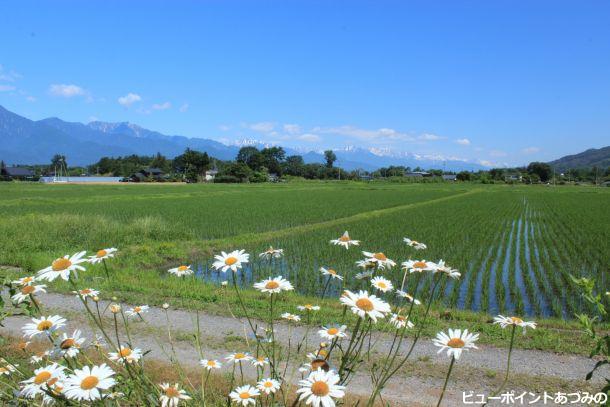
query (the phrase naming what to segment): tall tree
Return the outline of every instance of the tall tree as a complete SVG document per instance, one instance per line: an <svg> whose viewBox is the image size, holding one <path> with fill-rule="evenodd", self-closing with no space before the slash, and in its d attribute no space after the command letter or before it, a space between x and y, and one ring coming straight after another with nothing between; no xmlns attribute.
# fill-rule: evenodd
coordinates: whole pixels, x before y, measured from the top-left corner
<svg viewBox="0 0 610 407"><path fill-rule="evenodd" d="M337 159L337 157L335 153L331 150L326 150L325 152L324 150L324 155L326 162L326 167L331 168L332 168L334 163Z"/></svg>
<svg viewBox="0 0 610 407"><path fill-rule="evenodd" d="M527 171L530 175L534 174L537 175L542 182L547 182L550 178L552 173L552 169L550 165L546 163L542 162L532 162L527 166Z"/></svg>

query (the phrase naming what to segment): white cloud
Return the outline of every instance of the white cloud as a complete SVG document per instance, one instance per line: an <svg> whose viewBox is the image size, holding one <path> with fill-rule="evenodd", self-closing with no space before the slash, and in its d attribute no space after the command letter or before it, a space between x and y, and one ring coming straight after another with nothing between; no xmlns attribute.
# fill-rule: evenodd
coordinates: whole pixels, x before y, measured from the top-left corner
<svg viewBox="0 0 610 407"><path fill-rule="evenodd" d="M141 96L137 94L131 93L129 93L126 95L118 98L118 103L126 107L130 107L133 104L142 100Z"/></svg>
<svg viewBox="0 0 610 407"><path fill-rule="evenodd" d="M179 109L180 112L186 112L189 108L189 104L187 103L183 103Z"/></svg>
<svg viewBox="0 0 610 407"><path fill-rule="evenodd" d="M11 85L0 85L0 92L5 92L12 91L16 89L16 87Z"/></svg>
<svg viewBox="0 0 610 407"><path fill-rule="evenodd" d="M230 130L231 128L231 126L225 125L220 125L218 126L219 130L220 130L225 132Z"/></svg>
<svg viewBox="0 0 610 407"><path fill-rule="evenodd" d="M26 100L29 102L35 102L38 100L35 97L31 96L26 96Z"/></svg>
<svg viewBox="0 0 610 407"><path fill-rule="evenodd" d="M271 122L258 122L260 123L255 123L247 125L245 126L251 130L262 133L267 133L273 131L275 127L275 123Z"/></svg>
<svg viewBox="0 0 610 407"><path fill-rule="evenodd" d="M429 141L434 141L443 139L446 137L443 137L433 134L426 133L421 135L417 138L420 140Z"/></svg>
<svg viewBox="0 0 610 407"><path fill-rule="evenodd" d="M92 122L99 121L99 118L95 116L91 116L88 118L88 122Z"/></svg>
<svg viewBox="0 0 610 407"><path fill-rule="evenodd" d="M405 133L402 133L390 128L382 128L375 130L369 130L347 125L327 128L315 127L312 131L325 134L334 134L341 135L361 140L378 142L383 141L415 141L414 137Z"/></svg>
<svg viewBox="0 0 610 407"><path fill-rule="evenodd" d="M13 71L7 72L5 71L3 66L0 63L0 81L14 82L15 81L22 78L22 75L19 74Z"/></svg>
<svg viewBox="0 0 610 407"><path fill-rule="evenodd" d="M64 97L69 98L79 96L84 96L88 94L82 87L72 84L52 84L49 88L49 93L54 96Z"/></svg>
<svg viewBox="0 0 610 407"><path fill-rule="evenodd" d="M493 157L503 157L507 156L507 153L503 151L499 150L491 150L489 154Z"/></svg>
<svg viewBox="0 0 610 407"><path fill-rule="evenodd" d="M466 146L471 144L470 140L466 138L461 138L463 139L457 139L454 141L458 144Z"/></svg>
<svg viewBox="0 0 610 407"><path fill-rule="evenodd" d="M319 136L315 134L307 133L297 137L298 141L299 140L310 142L318 142L322 140L320 136Z"/></svg>
<svg viewBox="0 0 610 407"><path fill-rule="evenodd" d="M533 147L529 147L522 149L522 153L525 154L532 154L536 153L540 151L540 148L531 146Z"/></svg>
<svg viewBox="0 0 610 407"><path fill-rule="evenodd" d="M491 161L487 160L479 160L479 164L488 167L493 167L496 165L494 165L495 163Z"/></svg>
<svg viewBox="0 0 610 407"><path fill-rule="evenodd" d="M301 127L297 124L285 124L283 125L283 129L286 133L293 134L297 134L301 132Z"/></svg>
<svg viewBox="0 0 610 407"><path fill-rule="evenodd" d="M171 103L169 102L165 102L161 104L153 104L152 107L153 110L166 110L171 108Z"/></svg>

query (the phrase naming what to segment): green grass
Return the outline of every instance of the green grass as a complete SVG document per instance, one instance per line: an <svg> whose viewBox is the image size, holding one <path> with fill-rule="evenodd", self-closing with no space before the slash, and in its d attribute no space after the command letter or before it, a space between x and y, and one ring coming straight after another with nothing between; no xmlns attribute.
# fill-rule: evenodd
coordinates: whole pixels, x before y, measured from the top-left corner
<svg viewBox="0 0 610 407"><path fill-rule="evenodd" d="M308 297L292 294L280 305L282 311L295 312L295 305L307 302L322 302L325 306L318 322L335 322L340 312L336 299L320 301L313 296L325 284L316 268L330 265L346 277L350 289L356 287L354 262L362 257L359 250L381 251L398 262L411 258L444 259L463 273L461 280L441 282L441 300L434 307L434 315L451 308L453 321L435 318L426 331L429 336L445 326L458 325L483 332L482 341L500 346L507 341L498 329L488 323L491 313L533 314L543 327L520 340L517 346L585 354L589 345L575 329L576 324L560 320L576 312L589 311L570 281L569 274L594 277L600 286L608 286L610 193L607 189L572 187L561 188L434 184L401 184L323 183L315 182L273 185L128 185L107 186L15 184L0 184L0 264L20 267L31 273L48 265L55 257L85 249L91 251L110 246L118 247L121 255L110 264L114 274L112 281L92 277L101 271L83 273L85 282L128 301L158 304L167 301L220 314L237 309L233 293L222 294L216 286L196 280L187 282L167 277L165 270L180 263L207 265L215 252L243 247L254 257L269 245L285 249L287 262L280 269L267 267L255 260L255 278L283 273ZM329 239L338 237L345 229L363 245L348 251L328 244ZM267 305L263 297L251 291L246 293L251 310L262 313ZM427 243L428 250L416 253L401 242L404 235ZM384 274L398 285L403 277L397 268ZM431 284L424 278L418 296L425 300ZM54 283L52 290L66 291L69 287ZM509 302L505 297L504 279L509 282ZM406 287L414 291L413 278L408 278ZM502 266L506 259L509 265L505 276ZM507 246L513 229L513 245ZM511 226L521 221L521 228ZM467 310L455 309L463 304Z"/></svg>

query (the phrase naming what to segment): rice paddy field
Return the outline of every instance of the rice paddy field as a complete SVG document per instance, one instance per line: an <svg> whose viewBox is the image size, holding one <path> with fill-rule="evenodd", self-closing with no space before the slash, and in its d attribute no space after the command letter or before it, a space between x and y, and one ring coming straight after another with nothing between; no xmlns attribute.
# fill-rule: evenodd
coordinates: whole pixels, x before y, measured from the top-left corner
<svg viewBox="0 0 610 407"><path fill-rule="evenodd" d="M394 184L336 183L291 183L271 185L68 185L0 184L0 265L35 271L47 266L50 259L83 250L93 251L107 247L116 247L121 251L114 264L113 290L132 295L157 293L160 298L188 296L195 286L202 292L231 277L210 269L212 259L220 250L247 249L254 261L234 278L245 287L264 277L281 274L290 279L300 295L316 298L326 289L326 296L337 296L341 287L334 280L327 285L318 268L330 266L351 282L359 271L354 264L363 257L358 248L341 249L328 243L346 231L361 243L360 249L383 253L398 263L408 259L444 260L463 274L460 280L444 279L439 306L490 314L517 314L540 318L572 319L575 313L587 311L569 275L593 277L599 287L609 288L610 242L610 189L588 187L498 186L458 184ZM189 263L198 271L188 284L167 277L167 268ZM270 265L257 260L258 254L270 246L285 249L285 258ZM407 280L408 291L418 291L423 299L430 290L431 279ZM402 242L403 236L426 243L428 249L417 252ZM398 266L384 275L400 286L403 275Z"/></svg>

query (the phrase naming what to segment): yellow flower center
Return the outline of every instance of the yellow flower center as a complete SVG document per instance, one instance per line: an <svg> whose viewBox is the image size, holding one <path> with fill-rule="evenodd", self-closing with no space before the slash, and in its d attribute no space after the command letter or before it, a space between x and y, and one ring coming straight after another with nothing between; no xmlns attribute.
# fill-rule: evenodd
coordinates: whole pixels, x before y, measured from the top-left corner
<svg viewBox="0 0 610 407"><path fill-rule="evenodd" d="M332 275L336 275L338 273L333 269L328 269L328 273Z"/></svg>
<svg viewBox="0 0 610 407"><path fill-rule="evenodd" d="M377 284L378 287L382 289L386 289L387 288L387 284L385 282L381 281L380 280Z"/></svg>
<svg viewBox="0 0 610 407"><path fill-rule="evenodd" d="M245 400L245 399L249 399L251 396L249 392L243 392L239 394L240 399Z"/></svg>
<svg viewBox="0 0 610 407"><path fill-rule="evenodd" d="M238 259L235 257L229 257L225 260L225 264L230 266L236 263L237 263Z"/></svg>
<svg viewBox="0 0 610 407"><path fill-rule="evenodd" d="M327 396L329 394L330 390L328 384L322 381L317 381L312 384L311 388L311 392L315 395L321 397Z"/></svg>
<svg viewBox="0 0 610 407"><path fill-rule="evenodd" d="M6 373L10 371L8 369L4 367L0 367L0 374Z"/></svg>
<svg viewBox="0 0 610 407"><path fill-rule="evenodd" d="M328 353L325 349L320 349L318 353L319 356L323 356L325 357Z"/></svg>
<svg viewBox="0 0 610 407"><path fill-rule="evenodd" d="M402 322L404 322L406 319L406 317L398 315L397 317L396 315L396 320Z"/></svg>
<svg viewBox="0 0 610 407"><path fill-rule="evenodd" d="M216 362L212 360L210 360L207 362L207 366L213 367L216 366Z"/></svg>
<svg viewBox="0 0 610 407"><path fill-rule="evenodd" d="M337 334L339 331L339 329L337 328L329 328L327 331L328 334L332 336Z"/></svg>
<svg viewBox="0 0 610 407"><path fill-rule="evenodd" d="M271 388L273 387L273 383L269 381L265 382L264 382L263 386L266 388Z"/></svg>
<svg viewBox="0 0 610 407"><path fill-rule="evenodd" d="M87 295L91 293L92 292L91 289L84 289L80 291L81 295Z"/></svg>
<svg viewBox="0 0 610 407"><path fill-rule="evenodd" d="M356 306L360 309L366 312L371 312L374 308L374 304L367 298L361 298L356 301Z"/></svg>
<svg viewBox="0 0 610 407"><path fill-rule="evenodd" d="M90 390L94 388L98 385L99 381L98 377L92 376L87 376L82 380L80 385L81 389L86 390Z"/></svg>
<svg viewBox="0 0 610 407"><path fill-rule="evenodd" d="M139 313L143 310L142 309L140 306L136 306L135 308L134 306L134 312Z"/></svg>
<svg viewBox="0 0 610 407"><path fill-rule="evenodd" d="M510 317L510 318L514 324L519 325L517 324L522 324L523 322L523 320L521 318L517 317Z"/></svg>
<svg viewBox="0 0 610 407"><path fill-rule="evenodd" d="M170 398L173 398L181 396L179 392L175 387L171 386L164 390L165 395Z"/></svg>
<svg viewBox="0 0 610 407"><path fill-rule="evenodd" d="M22 288L21 291L22 294L27 295L31 294L35 291L35 287L33 286L26 286Z"/></svg>
<svg viewBox="0 0 610 407"><path fill-rule="evenodd" d="M423 269L428 265L423 261L418 261L413 264L413 268Z"/></svg>
<svg viewBox="0 0 610 407"><path fill-rule="evenodd" d="M348 235L345 235L341 236L338 240L342 242L349 242L351 240L349 236Z"/></svg>
<svg viewBox="0 0 610 407"><path fill-rule="evenodd" d="M50 379L47 383L48 386L53 386L59 379L57 377L53 377L55 378Z"/></svg>
<svg viewBox="0 0 610 407"><path fill-rule="evenodd" d="M60 343L60 348L64 350L68 349L75 346L76 343L74 339L72 338L67 338Z"/></svg>
<svg viewBox="0 0 610 407"><path fill-rule="evenodd" d="M452 338L447 342L447 346L451 347L452 348L462 348L465 346L465 342L460 338Z"/></svg>
<svg viewBox="0 0 610 407"><path fill-rule="evenodd" d="M34 279L33 277L26 277L22 279L21 284L24 285L29 283L35 280Z"/></svg>
<svg viewBox="0 0 610 407"><path fill-rule="evenodd" d="M62 271L67 269L72 265L71 261L65 258L59 258L52 262L52 270L57 272L58 271Z"/></svg>
<svg viewBox="0 0 610 407"><path fill-rule="evenodd" d="M104 257L108 254L107 251L102 249L103 250L99 250L96 254L97 257L100 258Z"/></svg>
<svg viewBox="0 0 610 407"><path fill-rule="evenodd" d="M45 331L50 329L53 325L53 324L51 321L47 320L43 320L37 325L37 329L40 331Z"/></svg>
<svg viewBox="0 0 610 407"><path fill-rule="evenodd" d="M234 357L234 359L244 359L246 355L243 353L236 353Z"/></svg>
<svg viewBox="0 0 610 407"><path fill-rule="evenodd" d="M312 310L313 308L314 307L310 304L305 304L304 307L305 309Z"/></svg>
<svg viewBox="0 0 610 407"><path fill-rule="evenodd" d="M129 348L124 348L119 351L119 355L124 358L130 356L132 354L132 350Z"/></svg>
<svg viewBox="0 0 610 407"><path fill-rule="evenodd" d="M47 371L43 371L39 373L34 377L34 382L36 385L40 385L47 382L51 377L51 373Z"/></svg>
<svg viewBox="0 0 610 407"><path fill-rule="evenodd" d="M188 266L182 265L178 267L178 270L181 271L186 271L188 268Z"/></svg>
<svg viewBox="0 0 610 407"><path fill-rule="evenodd" d="M270 281L266 283L265 288L270 290L275 289L277 289L279 287L279 283L275 281Z"/></svg>
<svg viewBox="0 0 610 407"><path fill-rule="evenodd" d="M383 261L387 260L387 258L385 254L381 252L373 254L373 257L378 260Z"/></svg>

